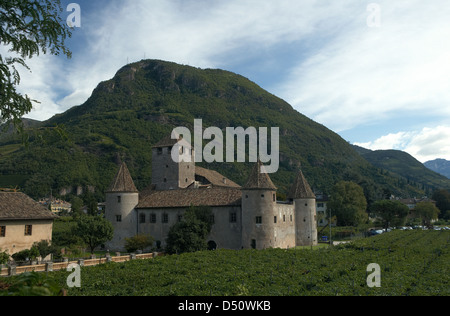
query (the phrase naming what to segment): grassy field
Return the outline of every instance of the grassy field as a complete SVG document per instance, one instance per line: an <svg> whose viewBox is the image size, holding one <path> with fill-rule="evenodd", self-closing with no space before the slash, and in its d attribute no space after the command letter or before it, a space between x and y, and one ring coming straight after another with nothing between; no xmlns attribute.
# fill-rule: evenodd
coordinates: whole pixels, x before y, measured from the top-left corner
<svg viewBox="0 0 450 316"><path fill-rule="evenodd" d="M81 270L81 288L68 289L68 296L207 296L241 295L246 296L327 295L391 295L395 296L408 295L450 295L450 248L450 231L429 231L395 231L374 237L358 240L348 244L327 248L322 247L312 251L307 248L286 250L278 249L270 249L262 251L248 250L222 250L161 257L150 260L140 260L124 263L113 263ZM370 288L366 283L372 272L366 270L370 263L377 263L381 269L381 287ZM57 272L48 275L56 282L65 287L68 272Z"/></svg>

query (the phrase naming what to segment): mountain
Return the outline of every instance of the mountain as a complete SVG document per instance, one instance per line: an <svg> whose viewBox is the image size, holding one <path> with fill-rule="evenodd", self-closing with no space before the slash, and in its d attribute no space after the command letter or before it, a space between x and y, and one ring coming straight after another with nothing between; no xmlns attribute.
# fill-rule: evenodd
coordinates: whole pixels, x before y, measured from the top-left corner
<svg viewBox="0 0 450 316"><path fill-rule="evenodd" d="M359 149L359 151L364 158L376 167L385 170L398 177L398 182L405 182L410 185L426 191L430 191L436 188L445 187L449 187L449 179L425 167L424 165L409 154L405 152L397 150L378 150L374 151L368 150L363 150Z"/></svg>
<svg viewBox="0 0 450 316"><path fill-rule="evenodd" d="M424 163L425 166L430 169L450 179L450 161L443 159L438 159L430 161Z"/></svg>
<svg viewBox="0 0 450 316"><path fill-rule="evenodd" d="M99 84L87 101L28 130L28 140L24 146L18 137L8 136L0 140L0 186L18 186L31 196L37 198L49 194L51 189L54 194L70 192L74 187L95 190L95 197L101 201L104 192L117 170L118 161L126 161L138 189L142 190L151 183L151 149L154 144L168 135L177 125L193 129L194 119L203 118L203 127L217 126L223 130L227 127L280 127L280 170L271 177L281 194L286 194L300 167L313 189L328 193L338 180L348 180L356 182L363 187L369 202L383 197L386 191L402 196L416 196L424 193L423 188L400 181L398 175L389 175L372 165L358 153L340 136L296 111L286 102L261 88L246 78L227 71L215 69L201 69L158 60L145 60L124 66L113 78ZM200 163L202 167L214 169L241 185L245 182L252 168L249 163Z"/></svg>

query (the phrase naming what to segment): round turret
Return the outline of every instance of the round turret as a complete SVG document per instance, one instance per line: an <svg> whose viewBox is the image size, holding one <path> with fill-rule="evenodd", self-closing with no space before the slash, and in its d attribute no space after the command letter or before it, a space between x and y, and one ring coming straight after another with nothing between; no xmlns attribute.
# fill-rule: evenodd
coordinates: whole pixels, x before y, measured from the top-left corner
<svg viewBox="0 0 450 316"><path fill-rule="evenodd" d="M112 240L106 243L106 247L110 250L124 250L124 244L125 238L133 237L136 233L137 221L137 217L134 210L139 201L139 193L135 186L125 163L123 163L109 188L105 193L106 201L105 214L105 218L111 222L114 228L114 236Z"/></svg>
<svg viewBox="0 0 450 316"><path fill-rule="evenodd" d="M305 246L318 245L317 235L316 210L316 197L309 185L302 172L300 171L288 195L288 198L293 201L294 205L295 219L295 224L296 246Z"/></svg>
<svg viewBox="0 0 450 316"><path fill-rule="evenodd" d="M274 247L274 219L276 200L276 189L269 176L265 173L261 173L263 166L259 161L255 166L250 175L248 182L242 189L242 248L248 248L261 249Z"/></svg>

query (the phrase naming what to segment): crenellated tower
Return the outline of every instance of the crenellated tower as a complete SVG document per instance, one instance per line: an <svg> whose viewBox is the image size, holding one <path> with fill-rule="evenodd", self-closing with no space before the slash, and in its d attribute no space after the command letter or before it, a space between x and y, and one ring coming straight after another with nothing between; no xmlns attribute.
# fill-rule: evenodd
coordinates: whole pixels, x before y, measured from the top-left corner
<svg viewBox="0 0 450 316"><path fill-rule="evenodd" d="M152 149L152 184L156 190L174 190L187 188L195 182L195 162L194 160L195 154L194 150L189 143L181 138L177 139L173 139L169 136L157 143ZM185 159L177 158L181 161L177 162L172 159L172 150L179 150L178 157L190 157L190 159Z"/></svg>

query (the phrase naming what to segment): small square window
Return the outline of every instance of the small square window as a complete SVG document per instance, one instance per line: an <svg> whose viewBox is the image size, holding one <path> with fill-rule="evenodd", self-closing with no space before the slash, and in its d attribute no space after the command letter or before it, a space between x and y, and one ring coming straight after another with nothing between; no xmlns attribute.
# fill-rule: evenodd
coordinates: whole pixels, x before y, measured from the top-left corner
<svg viewBox="0 0 450 316"><path fill-rule="evenodd" d="M236 212L232 212L231 214L230 212L230 223L236 223L237 221L237 214Z"/></svg>
<svg viewBox="0 0 450 316"><path fill-rule="evenodd" d="M120 215L116 215L116 222L122 222L122 216Z"/></svg>
<svg viewBox="0 0 450 316"><path fill-rule="evenodd" d="M256 224L262 224L262 217L261 216L257 216L256 219Z"/></svg>
<svg viewBox="0 0 450 316"><path fill-rule="evenodd" d="M25 225L25 236L32 236L32 225Z"/></svg>
<svg viewBox="0 0 450 316"><path fill-rule="evenodd" d="M156 214L151 214L150 217L150 223L156 223L157 219L156 218Z"/></svg>
<svg viewBox="0 0 450 316"><path fill-rule="evenodd" d="M6 235L6 226L0 226L0 237L5 237Z"/></svg>
<svg viewBox="0 0 450 316"><path fill-rule="evenodd" d="M164 213L162 217L162 223L168 223L169 221L169 217L167 213Z"/></svg>

